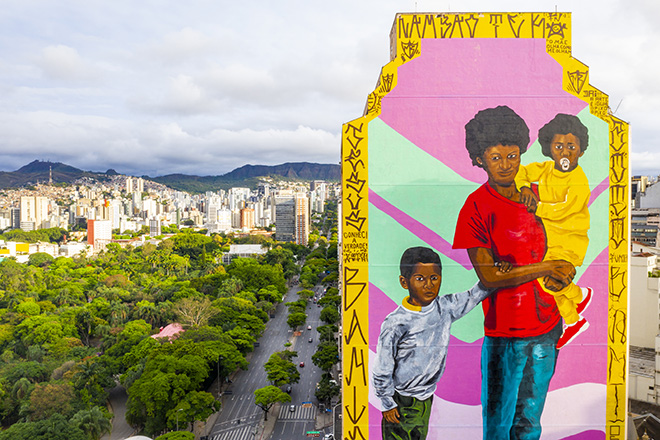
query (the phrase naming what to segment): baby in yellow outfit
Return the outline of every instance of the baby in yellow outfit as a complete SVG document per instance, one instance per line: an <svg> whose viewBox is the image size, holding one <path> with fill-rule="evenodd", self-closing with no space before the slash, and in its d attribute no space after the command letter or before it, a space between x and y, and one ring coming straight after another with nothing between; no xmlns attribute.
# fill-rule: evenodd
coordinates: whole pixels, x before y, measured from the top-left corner
<svg viewBox="0 0 660 440"><path fill-rule="evenodd" d="M521 192L521 201L544 222L547 239L547 250L544 260L565 260L577 267L582 265L589 242L587 234L590 226L588 206L590 195L589 182L578 161L588 147L588 130L576 116L558 113L553 119L540 129L538 138L544 155L550 157L552 161L531 163L525 166L521 165L516 178L516 184ZM559 311L564 321L564 331L557 345L558 349L569 343L590 325L581 314L591 301L592 289L579 287L573 283L557 291L560 286L549 277L539 283L555 297ZM538 197L531 189L532 182L538 182Z"/></svg>

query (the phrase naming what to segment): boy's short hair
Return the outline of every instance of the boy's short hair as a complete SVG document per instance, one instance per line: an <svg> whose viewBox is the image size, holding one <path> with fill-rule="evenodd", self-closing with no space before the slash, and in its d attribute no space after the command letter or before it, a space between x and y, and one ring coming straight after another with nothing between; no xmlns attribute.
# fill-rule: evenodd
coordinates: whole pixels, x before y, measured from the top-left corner
<svg viewBox="0 0 660 440"><path fill-rule="evenodd" d="M487 148L498 145L509 146L518 146L521 154L526 153L530 140L528 126L522 118L510 108L506 106L498 106L498 107L481 110L465 125L466 137L466 148L474 166L484 167L477 162L477 157L482 157Z"/></svg>
<svg viewBox="0 0 660 440"><path fill-rule="evenodd" d="M439 255L431 249L426 247L412 247L405 250L401 258L400 265L400 274L407 279L411 278L415 265L418 263L430 264L429 263L437 264L441 274L442 271L442 264Z"/></svg>
<svg viewBox="0 0 660 440"><path fill-rule="evenodd" d="M542 127L538 133L538 140L541 145L543 155L550 157L551 144L553 139L556 134L560 134L565 135L570 133L577 137L580 141L580 148L582 153L587 150L589 138L587 127L583 124L577 116L559 113L549 122Z"/></svg>

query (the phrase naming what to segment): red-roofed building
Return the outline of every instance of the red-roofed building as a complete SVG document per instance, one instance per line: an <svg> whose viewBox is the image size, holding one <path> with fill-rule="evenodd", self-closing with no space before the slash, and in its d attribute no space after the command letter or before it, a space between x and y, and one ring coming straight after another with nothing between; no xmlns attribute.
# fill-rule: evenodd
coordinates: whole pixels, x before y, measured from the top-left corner
<svg viewBox="0 0 660 440"><path fill-rule="evenodd" d="M177 338L179 333L184 331L181 325L177 323L173 323L161 328L159 333L150 336L155 339L162 338L167 338L171 341Z"/></svg>

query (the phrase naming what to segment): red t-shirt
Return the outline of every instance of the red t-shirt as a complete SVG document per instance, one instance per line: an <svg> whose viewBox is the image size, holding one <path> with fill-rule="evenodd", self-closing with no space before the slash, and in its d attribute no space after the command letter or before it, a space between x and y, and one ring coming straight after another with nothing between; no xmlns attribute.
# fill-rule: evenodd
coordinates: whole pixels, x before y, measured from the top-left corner
<svg viewBox="0 0 660 440"><path fill-rule="evenodd" d="M467 249L481 247L491 250L496 261L507 261L515 267L541 262L546 251L546 237L542 223L535 215L528 212L524 205L512 201L500 195L486 183L469 195L459 214L453 245L453 249ZM502 337L525 337L542 335L555 327L560 318L554 298L540 287L536 280L514 287L500 289L483 301L485 335L489 336Z"/></svg>

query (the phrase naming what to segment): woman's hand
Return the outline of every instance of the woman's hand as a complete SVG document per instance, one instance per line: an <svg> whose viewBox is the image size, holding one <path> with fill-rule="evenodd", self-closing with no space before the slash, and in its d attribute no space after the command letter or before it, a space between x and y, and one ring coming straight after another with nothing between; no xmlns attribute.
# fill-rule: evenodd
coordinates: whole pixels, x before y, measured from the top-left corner
<svg viewBox="0 0 660 440"><path fill-rule="evenodd" d="M487 288L503 288L514 287L531 281L535 279L542 278L545 280L552 278L562 287L554 286L559 290L569 284L575 275L575 267L569 262L562 260L545 261L521 266L502 267L503 262L495 260L492 250L487 248L468 248L468 254L478 276L483 285Z"/></svg>
<svg viewBox="0 0 660 440"><path fill-rule="evenodd" d="M401 422L399 422L400 415L397 408L396 407L390 410L382 412L383 416L388 422L397 424Z"/></svg>

